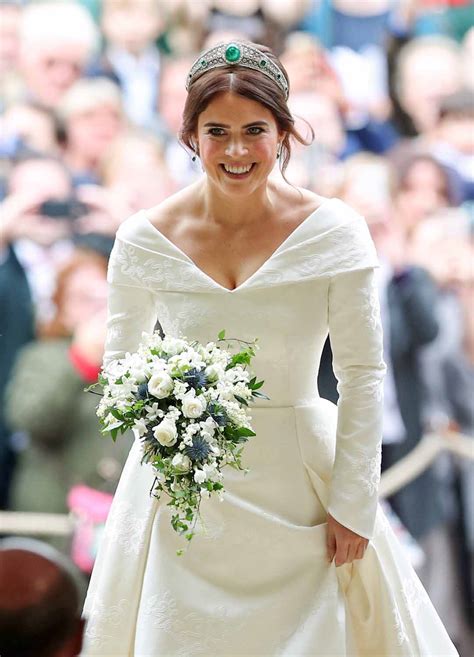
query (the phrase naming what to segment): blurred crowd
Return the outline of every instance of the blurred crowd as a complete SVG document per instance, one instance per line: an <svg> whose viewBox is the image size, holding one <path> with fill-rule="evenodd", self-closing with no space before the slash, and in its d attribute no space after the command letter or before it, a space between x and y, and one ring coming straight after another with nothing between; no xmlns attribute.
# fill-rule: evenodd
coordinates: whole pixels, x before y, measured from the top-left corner
<svg viewBox="0 0 474 657"><path fill-rule="evenodd" d="M62 513L72 508L83 522L73 553L87 571L95 539L94 528L103 521L130 444L127 438L115 445L100 436L94 412L96 397L81 391L97 378L104 350L107 260L118 225L133 212L154 205L203 174L177 137L185 96L185 76L200 50L225 40L246 39L271 46L280 57L291 79L290 107L301 132L316 135L310 147L294 143L287 179L327 197L339 196L365 216L380 256L379 286L387 363L383 468L388 468L416 448L426 432L456 431L472 436L474 425L474 6L469 0L0 0L0 509ZM418 570L453 638L465 652L473 622L474 472L472 464L447 452L388 501L424 554ZM336 400L329 341L324 351L319 380L321 395Z"/></svg>

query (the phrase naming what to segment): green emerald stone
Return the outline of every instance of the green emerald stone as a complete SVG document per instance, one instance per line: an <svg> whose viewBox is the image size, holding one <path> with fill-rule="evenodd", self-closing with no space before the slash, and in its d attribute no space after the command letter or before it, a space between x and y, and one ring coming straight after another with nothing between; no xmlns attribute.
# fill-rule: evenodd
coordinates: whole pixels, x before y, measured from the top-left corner
<svg viewBox="0 0 474 657"><path fill-rule="evenodd" d="M207 66L207 62L204 58L200 63L201 67L205 68Z"/></svg>
<svg viewBox="0 0 474 657"><path fill-rule="evenodd" d="M233 63L239 60L239 59L241 55L241 51L239 47L235 45L229 45L226 50L225 53L225 58L227 62Z"/></svg>
<svg viewBox="0 0 474 657"><path fill-rule="evenodd" d="M260 59L259 65L261 68L265 68L267 63L266 60L262 59L261 61Z"/></svg>

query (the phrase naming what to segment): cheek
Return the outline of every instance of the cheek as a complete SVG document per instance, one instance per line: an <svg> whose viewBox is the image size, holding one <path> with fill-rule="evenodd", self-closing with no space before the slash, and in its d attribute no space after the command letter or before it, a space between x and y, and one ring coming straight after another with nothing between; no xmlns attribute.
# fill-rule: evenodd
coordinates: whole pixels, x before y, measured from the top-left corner
<svg viewBox="0 0 474 657"><path fill-rule="evenodd" d="M224 145L219 143L220 142L203 140L202 139L199 150L201 161L211 160L217 158L223 154L225 150Z"/></svg>

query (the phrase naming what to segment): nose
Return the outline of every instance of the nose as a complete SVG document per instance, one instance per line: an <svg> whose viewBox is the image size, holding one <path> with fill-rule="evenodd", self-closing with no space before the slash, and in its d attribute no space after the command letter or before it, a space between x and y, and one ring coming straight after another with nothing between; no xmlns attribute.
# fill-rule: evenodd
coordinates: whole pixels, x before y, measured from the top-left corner
<svg viewBox="0 0 474 657"><path fill-rule="evenodd" d="M248 149L245 144L241 138L232 138L228 143L225 150L226 155L230 157L237 158L248 153Z"/></svg>

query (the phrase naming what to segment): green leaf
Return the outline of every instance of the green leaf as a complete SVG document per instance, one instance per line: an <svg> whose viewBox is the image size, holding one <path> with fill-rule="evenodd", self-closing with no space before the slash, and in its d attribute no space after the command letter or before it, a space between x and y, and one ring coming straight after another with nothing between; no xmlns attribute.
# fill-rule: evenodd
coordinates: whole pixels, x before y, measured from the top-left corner
<svg viewBox="0 0 474 657"><path fill-rule="evenodd" d="M257 435L252 430L245 427L240 427L236 432L239 437L251 437Z"/></svg>
<svg viewBox="0 0 474 657"><path fill-rule="evenodd" d="M249 405L247 400L240 396L234 394L234 398L240 403L245 406L247 406Z"/></svg>
<svg viewBox="0 0 474 657"><path fill-rule="evenodd" d="M266 400L270 400L270 398L266 395L263 393L257 391L253 391L252 394L253 397L261 398Z"/></svg>
<svg viewBox="0 0 474 657"><path fill-rule="evenodd" d="M225 328L218 333L218 339L220 340L224 340L225 338L225 332L226 334Z"/></svg>

